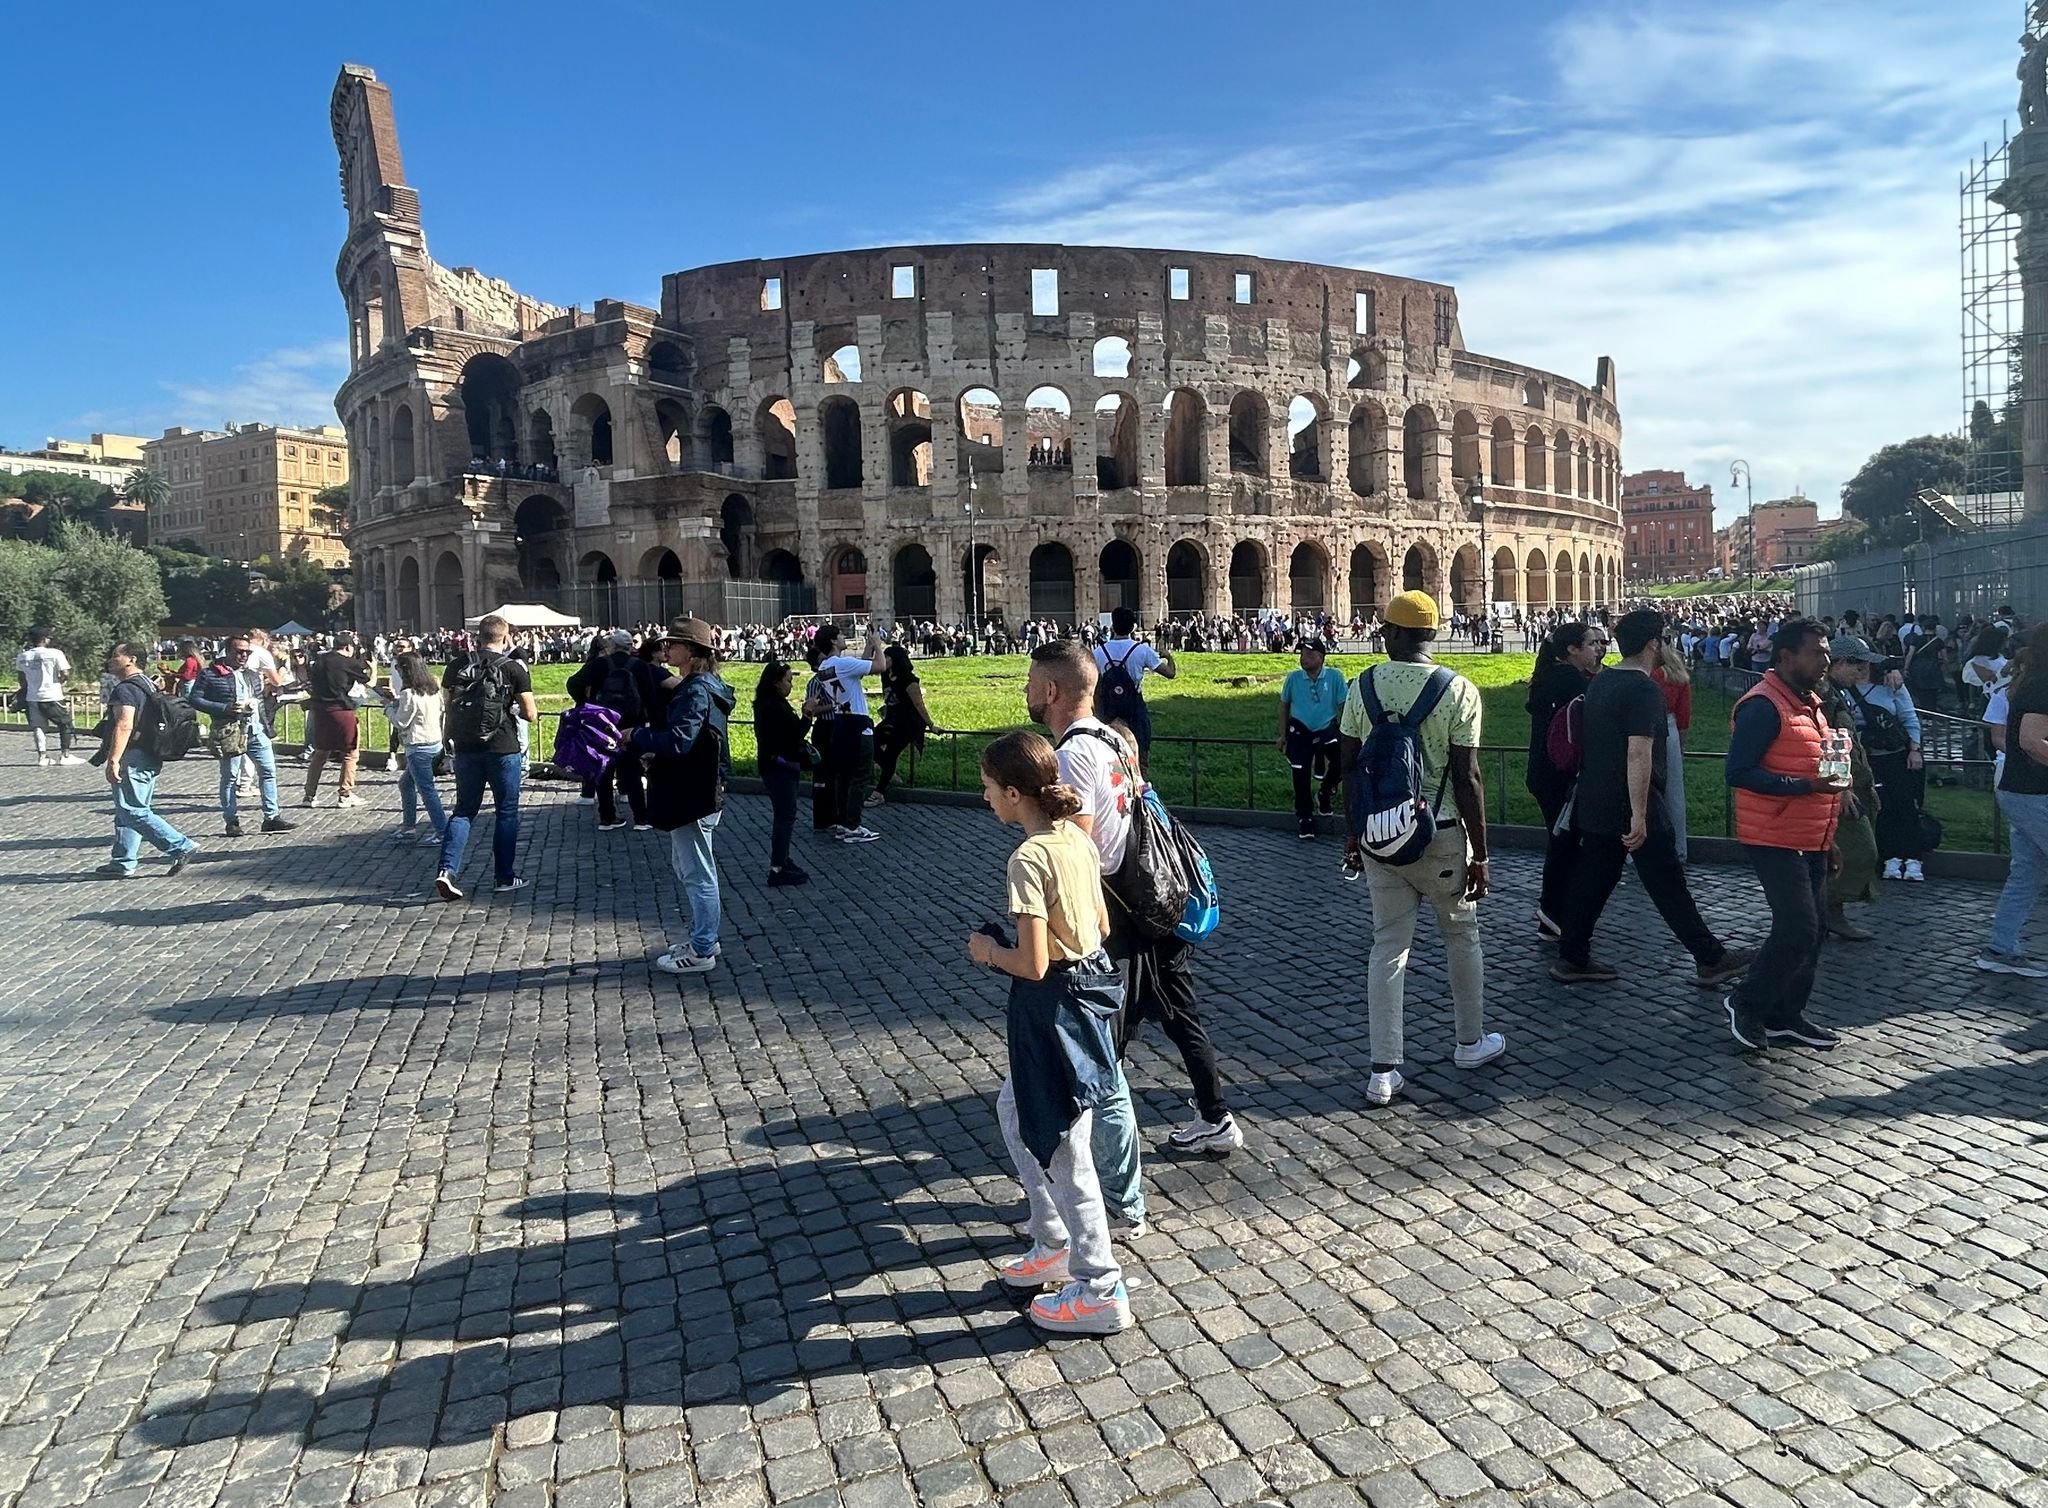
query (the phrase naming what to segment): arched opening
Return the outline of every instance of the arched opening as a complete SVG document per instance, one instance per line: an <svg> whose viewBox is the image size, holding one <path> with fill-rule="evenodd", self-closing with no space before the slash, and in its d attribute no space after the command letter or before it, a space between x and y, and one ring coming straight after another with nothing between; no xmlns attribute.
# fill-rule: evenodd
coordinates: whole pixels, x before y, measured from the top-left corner
<svg viewBox="0 0 2048 1508"><path fill-rule="evenodd" d="M384 484L383 471L384 462L382 453L383 431L379 414L373 410L367 417L367 433L362 458L365 464L369 489L375 491Z"/></svg>
<svg viewBox="0 0 2048 1508"><path fill-rule="evenodd" d="M1263 396L1248 390L1240 390L1232 398L1228 415L1228 442L1230 470L1234 473L1267 474L1268 408Z"/></svg>
<svg viewBox="0 0 2048 1508"><path fill-rule="evenodd" d="M1403 417L1403 483L1411 498L1435 498L1434 465L1438 427L1437 415L1427 405L1412 405Z"/></svg>
<svg viewBox="0 0 2048 1508"><path fill-rule="evenodd" d="M409 555L400 562L398 574L397 624L401 629L417 633L432 618L428 606L421 598L421 574L417 559Z"/></svg>
<svg viewBox="0 0 2048 1508"><path fill-rule="evenodd" d="M1492 566L1492 602L1510 604L1520 600L1516 582L1516 560L1511 548L1503 546L1495 551Z"/></svg>
<svg viewBox="0 0 2048 1508"><path fill-rule="evenodd" d="M1029 559L1029 613L1033 619L1049 619L1064 623L1072 622L1075 615L1075 578L1073 557L1067 545L1049 541L1034 548Z"/></svg>
<svg viewBox="0 0 2048 1508"><path fill-rule="evenodd" d="M1001 398L987 387L973 387L962 393L957 404L959 425L958 468L962 475L984 475L1003 471L1004 418Z"/></svg>
<svg viewBox="0 0 2048 1508"><path fill-rule="evenodd" d="M1386 471L1386 424L1384 412L1370 400L1362 400L1353 405L1348 426L1348 482L1354 494L1361 497L1369 497L1385 492L1388 482Z"/></svg>
<svg viewBox="0 0 2048 1508"><path fill-rule="evenodd" d="M591 552L582 557L577 566L577 583L583 590L582 616L609 625L620 624L618 593L619 574L610 556L601 552Z"/></svg>
<svg viewBox="0 0 2048 1508"><path fill-rule="evenodd" d="M1524 443L1524 488L1530 491L1544 491L1548 489L1548 450L1544 432L1539 428L1532 426L1527 430Z"/></svg>
<svg viewBox="0 0 2048 1508"><path fill-rule="evenodd" d="M1304 541L1296 545L1290 557L1289 568L1291 610L1295 612L1322 612L1328 607L1330 558L1327 552L1318 542Z"/></svg>
<svg viewBox="0 0 2048 1508"><path fill-rule="evenodd" d="M1556 434L1553 448L1552 487L1555 494L1561 496L1569 494L1573 484L1572 465L1572 453L1570 437L1562 430Z"/></svg>
<svg viewBox="0 0 2048 1508"><path fill-rule="evenodd" d="M689 424L688 416L681 403L671 399L663 399L656 402L654 411L660 455L672 472L683 469Z"/></svg>
<svg viewBox="0 0 2048 1508"><path fill-rule="evenodd" d="M850 397L836 396L822 402L818 410L824 465L824 489L831 490L859 488L863 482L861 424L859 408Z"/></svg>
<svg viewBox="0 0 2048 1508"><path fill-rule="evenodd" d="M644 553L638 568L637 579L642 586L637 594L641 613L663 623L682 613L682 562L674 550L658 546Z"/></svg>
<svg viewBox="0 0 2048 1508"><path fill-rule="evenodd" d="M1403 591L1423 591L1434 597L1438 595L1436 579L1437 561L1433 551L1425 544L1417 543L1411 547L1403 560Z"/></svg>
<svg viewBox="0 0 2048 1508"><path fill-rule="evenodd" d="M1579 560L1579 600L1582 605L1591 606L1595 604L1591 558L1583 552Z"/></svg>
<svg viewBox="0 0 2048 1508"><path fill-rule="evenodd" d="M1346 363L1346 387L1355 390L1382 390L1386 389L1387 363L1383 352L1360 347Z"/></svg>
<svg viewBox="0 0 2048 1508"><path fill-rule="evenodd" d="M1532 611L1550 607L1548 559L1541 550L1531 550L1526 558L1525 569L1526 604Z"/></svg>
<svg viewBox="0 0 2048 1508"><path fill-rule="evenodd" d="M704 468L713 470L733 464L734 459L734 437L731 416L724 408L716 405L708 405L699 412L697 423L697 444Z"/></svg>
<svg viewBox="0 0 2048 1508"><path fill-rule="evenodd" d="M1586 445L1582 442L1575 447L1576 479L1575 494L1582 498L1590 498L1593 494L1591 474L1591 461Z"/></svg>
<svg viewBox="0 0 2048 1508"><path fill-rule="evenodd" d="M1481 558L1477 545L1467 544L1457 550L1451 563L1449 584L1451 600L1457 608L1469 614L1479 614L1484 608L1484 584Z"/></svg>
<svg viewBox="0 0 2048 1508"><path fill-rule="evenodd" d="M1168 487L1204 485L1206 471L1205 405L1199 394L1189 389L1176 389L1165 398L1164 409L1167 417L1164 450L1165 483Z"/></svg>
<svg viewBox="0 0 2048 1508"><path fill-rule="evenodd" d="M1235 545L1230 559L1228 577L1231 595L1232 614L1256 614L1266 606L1266 553L1258 542L1246 540Z"/></svg>
<svg viewBox="0 0 2048 1508"><path fill-rule="evenodd" d="M1002 565L998 551L991 544L976 544L961 557L963 592L966 622L977 625L1002 618L1000 599L1003 583ZM1070 565L1068 601L1072 600Z"/></svg>
<svg viewBox="0 0 2048 1508"><path fill-rule="evenodd" d="M864 554L858 547L847 545L835 548L827 555L832 609L833 613L857 613L867 610L866 581L867 566Z"/></svg>
<svg viewBox="0 0 2048 1508"><path fill-rule="evenodd" d="M901 389L890 396L885 406L890 448L890 486L900 488L922 488L931 486L933 452L930 402L926 394L914 389Z"/></svg>
<svg viewBox="0 0 2048 1508"><path fill-rule="evenodd" d="M849 343L839 346L824 357L821 368L821 381L827 384L858 383L862 381L861 355L857 345Z"/></svg>
<svg viewBox="0 0 2048 1508"><path fill-rule="evenodd" d="M1353 617L1363 618L1377 615L1383 603L1384 584L1383 557L1371 544L1361 543L1354 548L1349 561L1348 601Z"/></svg>
<svg viewBox="0 0 2048 1508"><path fill-rule="evenodd" d="M1569 554L1560 550L1555 557L1553 569L1554 583L1558 605L1568 607L1577 605L1575 574Z"/></svg>
<svg viewBox="0 0 2048 1508"><path fill-rule="evenodd" d="M726 497L721 506L720 540L726 559L729 577L736 580L745 579L748 574L748 564L753 551L754 512L750 502L744 495L732 494Z"/></svg>
<svg viewBox="0 0 2048 1508"><path fill-rule="evenodd" d="M485 352L472 357L464 366L458 387L473 459L510 462L517 459L515 416L521 379L517 367L505 356Z"/></svg>
<svg viewBox="0 0 2048 1508"><path fill-rule="evenodd" d="M1182 540L1171 546L1166 561L1168 612L1173 615L1205 613L1207 601L1206 556L1201 547L1192 541Z"/></svg>
<svg viewBox="0 0 2048 1508"><path fill-rule="evenodd" d="M544 409L534 409L529 416L529 434L531 453L534 463L541 468L549 479L553 477L558 461L552 418Z"/></svg>
<svg viewBox="0 0 2048 1508"><path fill-rule="evenodd" d="M1461 482L1469 482L1480 474L1482 457L1479 425L1476 417L1470 410L1460 410L1454 415L1452 437L1452 469L1454 478Z"/></svg>
<svg viewBox="0 0 2048 1508"><path fill-rule="evenodd" d="M648 376L651 380L671 387L686 387L688 383L688 369L686 359L680 347L672 342L664 340L652 343L647 349L645 358Z"/></svg>
<svg viewBox="0 0 2048 1508"><path fill-rule="evenodd" d="M451 550L440 555L435 564L432 591L433 599L431 621L426 628L455 629L463 627L466 611L463 569L459 557Z"/></svg>
<svg viewBox="0 0 2048 1508"><path fill-rule="evenodd" d="M408 486L416 477L414 426L412 411L408 405L399 403L393 411L391 428L392 480L401 487Z"/></svg>
<svg viewBox="0 0 2048 1508"><path fill-rule="evenodd" d="M1290 402L1288 412L1289 456L1289 474L1296 479L1324 481L1328 474L1324 438L1325 434L1324 413L1318 400L1307 395L1297 395Z"/></svg>
<svg viewBox="0 0 2048 1508"><path fill-rule="evenodd" d="M1540 409L1545 406L1545 394L1543 386L1538 380L1531 378L1524 382L1522 400L1525 407Z"/></svg>
<svg viewBox="0 0 2048 1508"><path fill-rule="evenodd" d="M1495 419L1491 431L1490 480L1494 486L1509 487L1517 486L1517 441L1512 423L1504 417Z"/></svg>
<svg viewBox="0 0 2048 1508"><path fill-rule="evenodd" d="M929 552L921 545L911 544L897 549L892 561L892 594L894 615L900 620L929 621L937 618L936 571Z"/></svg>
<svg viewBox="0 0 2048 1508"><path fill-rule="evenodd" d="M587 392L575 401L571 409L571 437L572 466L608 466L613 462L612 421L608 405L602 397Z"/></svg>
<svg viewBox="0 0 2048 1508"><path fill-rule="evenodd" d="M1067 470L1071 469L1072 441L1071 404L1065 393L1056 387L1040 386L1026 396L1025 410L1028 451L1028 468L1036 470Z"/></svg>
<svg viewBox="0 0 2048 1508"><path fill-rule="evenodd" d="M1132 353L1129 341L1119 334L1097 339L1092 349L1092 372L1097 378L1127 378L1131 375Z"/></svg>
<svg viewBox="0 0 2048 1508"><path fill-rule="evenodd" d="M1141 584L1142 568L1139 552L1127 540L1113 539L1102 550L1099 558L1100 586L1099 612L1110 612L1119 607L1127 607L1143 616Z"/></svg>
<svg viewBox="0 0 2048 1508"><path fill-rule="evenodd" d="M759 570L760 580L769 583L791 585L801 584L804 578L800 559L788 550L778 549L767 552L762 558Z"/></svg>
<svg viewBox="0 0 2048 1508"><path fill-rule="evenodd" d="M757 430L763 451L763 477L767 480L793 480L797 474L794 407L786 397L775 396L765 401L757 411Z"/></svg>
<svg viewBox="0 0 2048 1508"><path fill-rule="evenodd" d="M1137 486L1139 481L1139 416L1136 401L1124 394L1109 394L1099 398L1095 406L1097 482L1099 491L1115 491Z"/></svg>
<svg viewBox="0 0 2048 1508"><path fill-rule="evenodd" d="M521 585L532 591L543 591L560 586L560 568L554 557L552 537L569 527L569 520L561 505L549 496L535 495L522 500L514 514L515 548Z"/></svg>

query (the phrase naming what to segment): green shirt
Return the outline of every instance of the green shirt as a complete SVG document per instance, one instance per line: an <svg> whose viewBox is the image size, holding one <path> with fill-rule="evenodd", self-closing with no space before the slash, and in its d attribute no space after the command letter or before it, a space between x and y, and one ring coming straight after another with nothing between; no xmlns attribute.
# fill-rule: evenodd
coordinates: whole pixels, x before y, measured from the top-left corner
<svg viewBox="0 0 2048 1508"><path fill-rule="evenodd" d="M1426 787L1433 798L1441 785L1444 798L1437 804L1439 818L1455 816L1455 799L1445 780L1450 747L1477 748L1480 742L1483 703L1476 684L1453 671L1450 687L1419 729ZM1412 706L1438 665L1390 661L1373 666L1368 671L1385 714L1398 717ZM1344 704L1340 727L1341 736L1363 741L1372 730L1362 694L1353 691Z"/></svg>

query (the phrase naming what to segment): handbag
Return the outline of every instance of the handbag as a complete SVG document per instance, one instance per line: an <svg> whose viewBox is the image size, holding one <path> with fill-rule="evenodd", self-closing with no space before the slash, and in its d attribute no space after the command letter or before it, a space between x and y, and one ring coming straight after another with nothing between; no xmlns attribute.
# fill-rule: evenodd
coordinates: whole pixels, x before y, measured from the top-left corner
<svg viewBox="0 0 2048 1508"><path fill-rule="evenodd" d="M215 725L211 741L213 750L217 757L224 760L246 756L250 746L251 734L248 718L236 717L222 720Z"/></svg>

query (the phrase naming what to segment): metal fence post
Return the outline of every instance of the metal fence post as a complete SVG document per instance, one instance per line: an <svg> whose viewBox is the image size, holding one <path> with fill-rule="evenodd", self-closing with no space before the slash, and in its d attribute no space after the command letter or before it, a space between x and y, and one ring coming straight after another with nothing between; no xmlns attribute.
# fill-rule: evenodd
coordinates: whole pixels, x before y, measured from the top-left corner
<svg viewBox="0 0 2048 1508"><path fill-rule="evenodd" d="M1255 809L1255 753L1256 745L1249 741L1245 742L1247 786L1246 791L1245 809L1250 810Z"/></svg>
<svg viewBox="0 0 2048 1508"><path fill-rule="evenodd" d="M1199 761L1200 739L1190 740L1190 770L1191 782L1190 805L1199 808L1200 804L1199 791Z"/></svg>

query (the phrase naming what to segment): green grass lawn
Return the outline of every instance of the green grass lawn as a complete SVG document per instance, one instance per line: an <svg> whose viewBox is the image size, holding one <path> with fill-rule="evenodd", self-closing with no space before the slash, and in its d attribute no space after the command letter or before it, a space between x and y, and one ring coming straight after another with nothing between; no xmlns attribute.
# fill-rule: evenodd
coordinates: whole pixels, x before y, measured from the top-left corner
<svg viewBox="0 0 2048 1508"><path fill-rule="evenodd" d="M1276 744L1278 687L1296 661L1292 655L1207 653L1177 656L1181 674L1172 682L1150 677L1145 686L1155 725L1151 775L1170 804L1291 811L1291 775ZM956 736L932 736L913 769L907 754L899 782L927 788L978 789L978 752L997 734L1026 724L1023 697L1027 660L1016 655L919 661L928 706L941 728ZM1530 723L1524 705L1534 656L1529 653L1445 655L1438 658L1479 684L1485 704L1482 737L1489 814L1496 822L1537 823L1541 816L1522 783ZM1931 788L1928 805L1949 827L1949 847L1990 849L1996 810L1987 792ZM1686 772L1690 830L1708 835L1726 832L1727 798L1718 760L1688 759ZM738 773L753 773L751 705L760 665L735 661L723 672L738 694L732 750ZM1690 751L1725 751L1730 701L1716 689L1696 687ZM535 694L544 712L566 708L569 664L534 667ZM365 713L364 747L383 748L387 736L378 712ZM1337 654L1330 659L1350 678L1381 657ZM799 665L797 696L808 673Z"/></svg>

